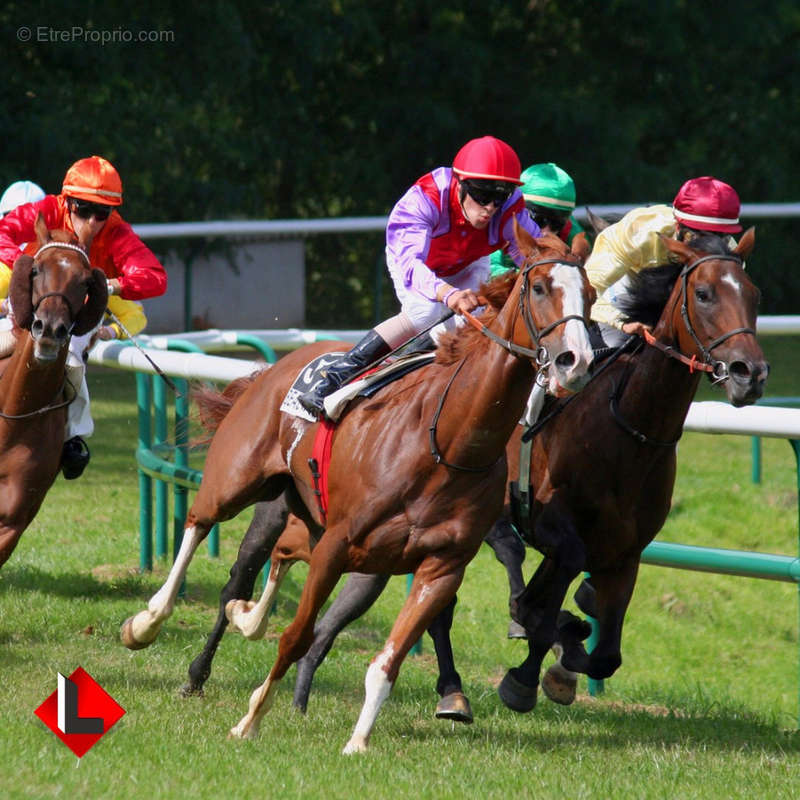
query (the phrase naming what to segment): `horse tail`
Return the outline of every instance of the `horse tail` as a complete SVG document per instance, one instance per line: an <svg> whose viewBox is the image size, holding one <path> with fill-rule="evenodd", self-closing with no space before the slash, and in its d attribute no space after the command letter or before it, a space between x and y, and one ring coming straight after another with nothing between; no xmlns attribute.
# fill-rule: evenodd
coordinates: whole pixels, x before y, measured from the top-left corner
<svg viewBox="0 0 800 800"><path fill-rule="evenodd" d="M192 396L198 411L200 425L211 437L236 401L261 372L257 371L249 375L234 379L221 392L209 385L200 385L193 387Z"/></svg>

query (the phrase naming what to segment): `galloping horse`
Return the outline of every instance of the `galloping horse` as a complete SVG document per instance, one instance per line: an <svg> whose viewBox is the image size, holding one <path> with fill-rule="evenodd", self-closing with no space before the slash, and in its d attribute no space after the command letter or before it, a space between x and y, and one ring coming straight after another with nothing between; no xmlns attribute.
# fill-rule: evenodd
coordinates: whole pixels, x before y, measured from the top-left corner
<svg viewBox="0 0 800 800"><path fill-rule="evenodd" d="M39 248L34 257L20 256L14 266L9 289L9 296L15 319L13 354L2 365L3 373L0 379L0 541L0 566L8 559L22 534L35 516L59 469L66 421L66 408L76 392L66 383L65 364L70 336L87 333L99 323L107 302L106 277L100 269L91 269L87 253L89 241L79 241L67 231L48 231L41 213L34 224Z"/></svg>
<svg viewBox="0 0 800 800"><path fill-rule="evenodd" d="M623 620L635 584L641 552L663 526L670 505L675 476L677 440L703 370L717 383L724 383L729 401L736 406L751 404L761 396L768 369L754 335L758 293L743 270L741 259L752 251L754 236L751 228L731 254L715 236L703 237L691 248L670 239L665 242L681 263L643 272L633 286L625 309L629 319L656 325L651 342L596 368L596 375L580 393L546 410L529 458L533 498L528 522L533 544L545 557L518 602L516 614L528 633L529 658L507 674L500 687L501 700L516 711L530 711L535 706L542 658L555 642L563 653L559 662L547 671L546 694L555 701L568 704L574 697L577 671L598 679L609 677L621 663L620 645ZM305 710L313 676L340 629L368 609L386 585L387 576L352 574L317 628L311 648L299 663L294 704ZM449 637L453 608L451 604L430 626L440 667L438 716L471 722L471 716L453 660ZM586 631L569 619L557 626L559 611L569 584L583 569L591 572L595 595L591 611L599 623L598 643L589 656L582 646ZM509 478L519 481L522 428L518 427L508 444ZM293 553L282 535L276 546L274 570L304 554L297 540ZM231 603L229 610L238 627L244 626L246 603ZM507 525L512 513L507 504L501 522Z"/></svg>
<svg viewBox="0 0 800 800"><path fill-rule="evenodd" d="M281 635L277 659L264 683L251 695L248 712L231 731L233 738L253 737L274 698L276 684L311 644L315 618L343 571L414 574L413 585L385 645L367 670L365 704L345 753L364 751L379 709L395 681L404 657L427 625L455 594L467 565L502 506L506 476L505 445L524 408L536 375L536 358L549 362L550 380L572 390L583 386L592 357L585 325L593 292L580 265L566 263L566 247L553 236L534 241L519 231L520 245L528 260L519 274L483 287L490 309L478 329L444 336L434 364L403 377L371 398L357 400L336 427L328 476L329 502L324 533L315 547L295 619ZM312 358L336 350L336 343L324 342L296 350L249 382L222 419L210 445L200 487L187 519L182 545L165 584L141 612L124 622L121 635L125 645L136 649L152 642L171 610L191 556L214 522L233 516L248 504L285 495L291 508L315 533L324 525L309 460L319 423L308 424L278 410L295 377Z"/></svg>

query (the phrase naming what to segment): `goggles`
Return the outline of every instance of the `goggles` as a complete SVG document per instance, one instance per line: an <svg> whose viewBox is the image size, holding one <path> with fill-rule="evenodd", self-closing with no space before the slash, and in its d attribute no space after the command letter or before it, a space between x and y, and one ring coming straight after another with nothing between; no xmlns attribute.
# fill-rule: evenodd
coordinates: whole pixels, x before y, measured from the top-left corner
<svg viewBox="0 0 800 800"><path fill-rule="evenodd" d="M112 206L92 202L76 198L69 198L69 203L70 211L82 219L87 220L93 217L98 221L103 221L107 220L113 210Z"/></svg>
<svg viewBox="0 0 800 800"><path fill-rule="evenodd" d="M495 208L500 208L509 198L514 190L514 186L496 181L483 181L472 179L466 179L463 182L467 192L474 201L479 205L484 207L494 203Z"/></svg>
<svg viewBox="0 0 800 800"><path fill-rule="evenodd" d="M559 215L556 211L538 206L531 207L529 204L528 209L531 216L538 226L542 229L546 227L555 232L559 232L563 228L567 221L569 215Z"/></svg>

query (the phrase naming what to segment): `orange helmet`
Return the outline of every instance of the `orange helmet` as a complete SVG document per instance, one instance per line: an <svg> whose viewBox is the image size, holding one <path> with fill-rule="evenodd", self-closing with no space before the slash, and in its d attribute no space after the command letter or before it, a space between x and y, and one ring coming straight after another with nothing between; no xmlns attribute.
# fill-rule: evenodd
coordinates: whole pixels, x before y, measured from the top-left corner
<svg viewBox="0 0 800 800"><path fill-rule="evenodd" d="M521 163L515 151L505 142L492 136L486 136L468 141L459 151L453 162L453 171L462 179L475 179L499 181L521 185L520 175L521 169Z"/></svg>
<svg viewBox="0 0 800 800"><path fill-rule="evenodd" d="M75 162L68 170L65 176L61 190L63 195L105 205L118 206L122 204L122 183L118 173L111 163L99 156L94 155Z"/></svg>

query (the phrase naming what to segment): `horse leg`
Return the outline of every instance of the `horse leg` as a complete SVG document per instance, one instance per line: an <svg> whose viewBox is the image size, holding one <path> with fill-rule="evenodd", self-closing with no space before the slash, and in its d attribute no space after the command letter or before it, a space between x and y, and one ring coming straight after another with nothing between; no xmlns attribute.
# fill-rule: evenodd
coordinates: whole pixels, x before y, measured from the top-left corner
<svg viewBox="0 0 800 800"><path fill-rule="evenodd" d="M20 528L4 525L0 527L0 568L8 560L15 548L23 532L24 528Z"/></svg>
<svg viewBox="0 0 800 800"><path fill-rule="evenodd" d="M320 609L332 591L347 565L348 542L345 535L338 533L335 528L329 528L312 553L308 575L302 591L295 618L280 637L277 658L265 681L251 694L247 713L230 731L230 738L253 738L257 736L261 720L272 704L278 682L282 679L289 667L303 656L313 641L314 622Z"/></svg>
<svg viewBox="0 0 800 800"><path fill-rule="evenodd" d="M192 662L188 670L189 682L180 689L183 696L202 695L204 684L211 674L211 664L228 623L225 611L228 602L237 598L249 599L252 595L257 576L269 558L275 542L286 523L288 507L284 496L275 501L256 503L252 520L239 548L237 558L230 571L230 578L221 592L218 616L214 627L209 635L204 649Z"/></svg>
<svg viewBox="0 0 800 800"><path fill-rule="evenodd" d="M365 613L373 604L388 583L389 575L371 575L360 573L351 573L329 608L314 629L314 639L308 651L297 663L297 672L293 700L293 706L305 714L315 672L326 656L339 632L351 622Z"/></svg>
<svg viewBox="0 0 800 800"><path fill-rule="evenodd" d="M509 604L509 609L515 606L517 600L525 589L525 583L522 570L522 564L525 558L525 547L511 524L508 520L501 518L495 524L484 540L492 548L498 561L506 568L510 587ZM508 638L525 638L526 634L523 626L512 617L509 624Z"/></svg>
<svg viewBox="0 0 800 800"><path fill-rule="evenodd" d="M598 633L595 646L589 655L586 668L578 671L585 672L590 678L601 680L610 677L622 663L621 650L621 639L624 617L632 595L638 573L639 559L638 554L622 561L615 569L592 574L592 583L596 589ZM564 666L575 669L568 659Z"/></svg>
<svg viewBox="0 0 800 800"><path fill-rule="evenodd" d="M365 701L352 735L342 753L349 754L365 751L378 713L382 704L388 696L395 681L404 658L437 614L445 608L455 595L465 572L463 565L443 575L440 560L431 558L423 561L416 571L410 591L382 650L372 661L365 676ZM435 570L438 577L433 577L429 574Z"/></svg>
<svg viewBox="0 0 800 800"><path fill-rule="evenodd" d="M464 694L460 676L455 666L450 635L457 598L455 594L450 602L434 619L427 630L433 640L439 671L439 677L437 681L437 691L440 697L435 713L435 717L470 724L474 721L468 697Z"/></svg>

